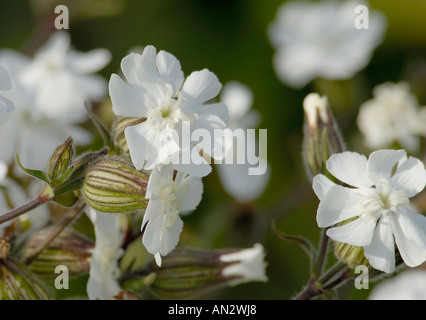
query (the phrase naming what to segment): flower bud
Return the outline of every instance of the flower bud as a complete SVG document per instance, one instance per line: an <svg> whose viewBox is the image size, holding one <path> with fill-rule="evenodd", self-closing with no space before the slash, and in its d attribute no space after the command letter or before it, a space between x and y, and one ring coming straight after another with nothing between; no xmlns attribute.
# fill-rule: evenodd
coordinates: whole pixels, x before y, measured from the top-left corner
<svg viewBox="0 0 426 320"><path fill-rule="evenodd" d="M114 123L112 128L113 130L113 136L114 144L120 148L120 150L124 153L128 153L129 150L127 144L124 132L127 127L136 125L146 120L146 118L134 117L117 117Z"/></svg>
<svg viewBox="0 0 426 320"><path fill-rule="evenodd" d="M345 148L339 129L328 104L326 96L321 97L316 93L310 93L304 100L303 104L305 116L303 150L303 157L305 164L307 174L310 179L314 176L320 173L325 173L325 163L332 154L343 152Z"/></svg>
<svg viewBox="0 0 426 320"><path fill-rule="evenodd" d="M88 273L90 268L90 258L95 245L91 240L74 231L63 231L41 252L31 262L28 267L39 276L44 279L54 279L58 275L54 272L58 265L66 265L70 276L77 276L84 273ZM24 251L24 259L30 256L46 239L50 234L52 228L45 228L36 233L29 239Z"/></svg>
<svg viewBox="0 0 426 320"><path fill-rule="evenodd" d="M82 193L85 199L87 204L97 211L111 213L124 213L146 208L148 200L145 197L149 175L141 171L136 170L130 162L115 158L105 158L93 164L86 174L82 189Z"/></svg>
<svg viewBox="0 0 426 320"><path fill-rule="evenodd" d="M265 282L267 279L265 272L266 265L264 261L264 253L263 248L260 244L256 244L253 248L238 250L210 251L205 251L190 249L176 249L163 258L161 267L152 264L145 271L150 272L150 275L154 275L149 286L149 291L160 298L173 299L187 298L194 295L200 295L227 285L234 286L242 283L258 281Z"/></svg>
<svg viewBox="0 0 426 320"><path fill-rule="evenodd" d="M0 259L0 300L47 300L51 299L51 296L44 284L34 273L29 270L23 264L9 257L7 258Z"/></svg>
<svg viewBox="0 0 426 320"><path fill-rule="evenodd" d="M55 181L65 175L69 168L72 163L73 155L74 151L73 150L73 141L71 137L70 137L61 145L55 150L49 162L48 166L48 170L47 174L51 181Z"/></svg>
<svg viewBox="0 0 426 320"><path fill-rule="evenodd" d="M336 257L345 262L350 268L354 268L360 265L369 266L369 261L365 256L363 247L350 245L345 243L339 242L335 242L335 253Z"/></svg>

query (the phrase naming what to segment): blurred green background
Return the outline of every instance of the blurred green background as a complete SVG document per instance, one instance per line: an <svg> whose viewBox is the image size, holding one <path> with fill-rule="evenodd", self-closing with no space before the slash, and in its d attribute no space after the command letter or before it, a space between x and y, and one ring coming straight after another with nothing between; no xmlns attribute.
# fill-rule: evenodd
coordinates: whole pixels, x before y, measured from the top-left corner
<svg viewBox="0 0 426 320"><path fill-rule="evenodd" d="M301 148L303 121L302 101L307 94L314 91L327 95L349 149L360 152L367 152L362 145L355 120L360 104L371 97L371 90L375 85L388 81L409 80L422 105L426 103L426 37L425 0L371 0L369 7L381 10L389 20L385 41L376 49L369 65L352 79L344 81L316 80L298 91L280 83L272 67L273 49L267 37L267 30L283 0L159 0L155 1L141 0L44 1L2 0L0 4L0 48L11 48L31 53L41 39L33 35L48 34L53 26L53 8L59 4L68 5L71 18L69 31L75 48L81 52L97 48L108 48L112 54L112 62L100 73L108 80L112 72L118 72L121 59L132 49L150 44L175 55L180 61L186 76L196 70L207 68L214 72L223 84L231 80L237 80L248 86L254 93L254 107L262 118L259 128L268 129L268 159L272 175L268 186L262 197L249 206L237 205L221 186L215 171L204 179L205 191L200 207L189 216L184 218L185 228L180 244L205 248L251 247L255 242L261 242L267 251L269 283L250 283L211 294L206 298L237 299L289 299L303 287L309 277L309 261L304 251L295 244L282 241L270 231L270 223L274 218L278 229L286 233L303 235L316 244L320 234L314 218L318 202L305 176L301 158ZM370 290L355 290L351 282L340 291L343 299L362 299L368 296ZM105 121L111 120L105 115Z"/></svg>

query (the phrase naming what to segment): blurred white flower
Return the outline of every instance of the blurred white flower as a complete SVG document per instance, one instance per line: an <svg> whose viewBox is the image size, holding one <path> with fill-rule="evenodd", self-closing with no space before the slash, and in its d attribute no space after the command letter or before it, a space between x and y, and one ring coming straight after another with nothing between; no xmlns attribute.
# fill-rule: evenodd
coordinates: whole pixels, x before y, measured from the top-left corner
<svg viewBox="0 0 426 320"><path fill-rule="evenodd" d="M88 216L93 223L96 237L95 248L92 254L90 269L90 275L87 284L87 291L89 299L94 300L106 300L118 294L121 290L117 279L121 274L118 264L118 261L121 257L124 251L121 247L123 239L123 235L121 231L120 220L120 215L100 213L90 207Z"/></svg>
<svg viewBox="0 0 426 320"><path fill-rule="evenodd" d="M11 88L11 80L9 74L6 69L4 69L0 64L0 91L4 91L12 89ZM6 113L14 110L14 106L12 102L8 99L1 95L0 96L0 121L3 119Z"/></svg>
<svg viewBox="0 0 426 320"><path fill-rule="evenodd" d="M66 139L72 136L76 144L85 144L91 142L91 134L87 131L66 117L53 118L51 114L46 110L39 110L34 106L34 94L21 86L16 80L11 72L13 86L12 90L5 92L5 96L13 102L16 110L8 114L8 120L0 122L0 160L9 164L13 162L15 158L15 153L19 155L21 161L24 166L32 169L45 170L49 159L52 153L58 145L62 144ZM0 61L8 69L9 54L7 58L0 53Z"/></svg>
<svg viewBox="0 0 426 320"><path fill-rule="evenodd" d="M99 71L109 63L111 56L109 51L105 49L97 49L84 53L76 51L71 48L71 40L69 34L64 31L56 31L48 40L35 54L33 59L13 51L5 50L2 54L8 61L9 72L26 91L32 94L33 106L37 111L48 116L53 119L68 118L68 121L79 121L87 119L85 108L85 102L100 101L105 97L107 90L107 83L102 77L93 73Z"/></svg>
<svg viewBox="0 0 426 320"><path fill-rule="evenodd" d="M335 80L351 78L357 72L365 67L370 60L373 50L381 43L386 27L386 18L376 10L369 10L369 24L368 29L357 29L354 22L356 17L355 10L356 6L363 5L363 1L321 1L317 2L305 1L290 1L283 4L279 9L275 20L268 29L269 38L276 51L273 61L274 67L279 78L285 83L296 88L302 87L312 80L318 77Z"/></svg>
<svg viewBox="0 0 426 320"><path fill-rule="evenodd" d="M426 270L422 269L413 269L404 271L392 278L386 279L381 282L374 287L368 299L371 300L426 300Z"/></svg>
<svg viewBox="0 0 426 320"><path fill-rule="evenodd" d="M27 192L13 180L7 176L8 168L6 163L0 160L0 184L1 188L0 193L0 215L4 214L12 209L25 204L37 196L41 192L40 187L44 186L37 181L33 181L29 184ZM46 225L49 221L51 216L47 207L45 206L39 206L30 212L22 215L18 218L21 225L21 230L22 232L19 240L22 241L26 238L28 234ZM4 230L9 226L13 224L15 220L10 220L0 225L0 239L4 234Z"/></svg>
<svg viewBox="0 0 426 320"><path fill-rule="evenodd" d="M256 281L265 282L268 280L266 273L265 253L263 247L260 243L256 243L252 248L243 249L233 252L220 255L219 261L227 263L234 262L226 267L222 270L222 275L228 277L235 277L235 279L230 281L228 285L235 286L243 283Z"/></svg>
<svg viewBox="0 0 426 320"><path fill-rule="evenodd" d="M181 163L174 168L199 176L204 176L211 172L211 167L197 152L191 153L194 149L197 144L190 141L181 142L189 144L189 148L183 148L180 143L182 139L181 131L183 123L190 124L191 131L201 128L209 131L213 137L213 129L224 129L228 121L228 112L226 106L221 103L205 103L217 96L222 86L215 74L206 69L191 73L185 80L179 61L171 54L161 50L158 54L153 46L146 46L142 54L132 53L122 59L121 68L127 83L114 73L110 78L109 88L114 113L118 116L147 118L142 123L126 128L125 133L126 140L133 163L138 170L144 168L150 170L171 157L184 153L190 153L191 163ZM193 157L197 157L196 164L192 165ZM202 150L210 155L212 150ZM177 133L177 137L172 134Z"/></svg>
<svg viewBox="0 0 426 320"><path fill-rule="evenodd" d="M226 152L231 153L234 160L232 163L228 164L224 162L216 165L219 177L226 192L231 195L234 199L240 203L246 203L256 199L263 193L269 181L270 175L269 167L265 159L259 159L260 162L265 162L265 164L257 164L261 166L265 165L268 168L264 174L256 175L249 175L249 169L252 165L247 161L246 154L244 163L238 163L238 147L233 141L229 141L232 145ZM257 111L251 109L253 98L253 93L248 87L237 81L233 81L228 83L224 86L219 100L228 106L230 120L228 126L229 130L242 129L254 129L259 123L260 117ZM246 144L253 144L247 147L246 152L256 149L255 141L246 139Z"/></svg>
<svg viewBox="0 0 426 320"><path fill-rule="evenodd" d="M364 136L365 140L367 146L372 149L388 147L394 142L398 142L400 146L411 152L418 151L420 144L419 136L426 136L426 107L419 107L417 99L410 91L409 84L405 82L393 83L388 82L375 87L373 91L374 98L365 102L361 105L357 119L358 126Z"/></svg>
<svg viewBox="0 0 426 320"><path fill-rule="evenodd" d="M333 240L355 246L362 246L366 257L373 268L389 273L393 272L395 268L395 242L405 263L412 268L424 262L426 258L426 217L416 212L410 205L409 199L423 190L426 183L426 171L424 165L419 159L412 157L407 158L405 150L381 150L372 153L368 158L353 152L345 152L332 155L326 163L328 171L336 178L350 187L344 187L334 183L325 176L320 174L314 177L313 188L320 201L317 213L317 222L320 228L331 227L326 233Z"/></svg>
<svg viewBox="0 0 426 320"><path fill-rule="evenodd" d="M156 262L160 267L161 263L161 256L164 256L171 252L177 245L183 225L180 215L189 213L195 209L201 200L203 191L203 186L201 178L189 175L182 172L175 172L172 165L165 166L161 165L154 168L150 177L146 197L150 199L143 218L142 227L143 236L142 239L143 243L149 253L154 254Z"/></svg>

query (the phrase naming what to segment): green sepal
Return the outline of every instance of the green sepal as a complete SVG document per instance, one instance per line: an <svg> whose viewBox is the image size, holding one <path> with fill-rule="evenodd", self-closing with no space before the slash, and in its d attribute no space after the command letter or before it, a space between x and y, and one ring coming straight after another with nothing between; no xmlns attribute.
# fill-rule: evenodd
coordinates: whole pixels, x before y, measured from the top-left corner
<svg viewBox="0 0 426 320"><path fill-rule="evenodd" d="M64 143L57 147L49 161L47 175L52 182L52 186L55 186L65 180L67 174L69 175L71 171L70 169L73 159L74 152L73 147L73 140L70 136Z"/></svg>
<svg viewBox="0 0 426 320"><path fill-rule="evenodd" d="M49 185L50 185L50 181L44 172L43 172L39 170L28 169L23 166L20 161L19 158L18 154L16 154L15 158L18 165L24 172L33 177L39 180L41 180L45 182Z"/></svg>

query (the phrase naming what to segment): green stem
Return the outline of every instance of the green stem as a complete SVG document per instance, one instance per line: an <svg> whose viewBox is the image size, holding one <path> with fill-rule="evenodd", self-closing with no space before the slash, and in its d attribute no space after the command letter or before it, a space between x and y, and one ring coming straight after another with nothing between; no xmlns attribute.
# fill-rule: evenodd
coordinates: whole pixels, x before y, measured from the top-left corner
<svg viewBox="0 0 426 320"><path fill-rule="evenodd" d="M329 239L326 233L327 232L327 228L323 228L321 232L321 236L320 241L317 257L316 266L315 272L316 272L315 276L318 277L322 274L324 267L324 266L328 252L329 243Z"/></svg>
<svg viewBox="0 0 426 320"><path fill-rule="evenodd" d="M44 192L42 192L38 197L27 203L19 207L13 209L7 213L0 216L0 224L1 224L16 218L23 214L24 214L36 208L45 203L49 202L52 199L49 195Z"/></svg>
<svg viewBox="0 0 426 320"><path fill-rule="evenodd" d="M342 273L342 272L348 268L347 264L339 261L335 264L322 275L319 277L318 282L322 284L323 285L327 285L327 282L331 279L337 275Z"/></svg>
<svg viewBox="0 0 426 320"><path fill-rule="evenodd" d="M308 282L307 286L293 299L298 300L310 300L317 297L322 295L327 292L331 291L344 282L349 279L346 274L344 270L348 268L346 264L339 262L332 267L323 274L319 279L311 278ZM327 282L331 280L331 282Z"/></svg>

